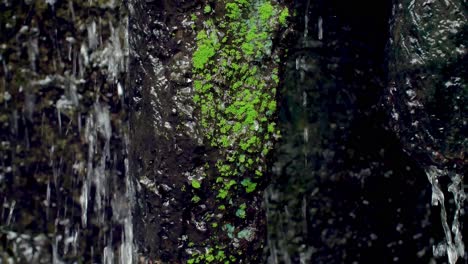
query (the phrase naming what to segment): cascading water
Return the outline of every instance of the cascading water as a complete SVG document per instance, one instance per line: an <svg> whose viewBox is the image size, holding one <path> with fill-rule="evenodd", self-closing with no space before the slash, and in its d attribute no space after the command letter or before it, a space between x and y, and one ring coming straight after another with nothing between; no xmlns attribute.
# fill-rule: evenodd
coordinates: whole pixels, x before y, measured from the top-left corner
<svg viewBox="0 0 468 264"><path fill-rule="evenodd" d="M456 264L458 257L464 257L465 251L460 225L459 219L465 197L465 195L462 184L463 177L458 174L450 174L446 171L439 170L435 166L431 166L426 172L429 180L432 186L432 206L440 206L440 216L445 236L445 241L433 247L434 255L439 257L441 256L448 255L449 263ZM454 213L452 225L449 226L445 204L445 197L443 192L439 183L439 178L445 176L450 177L451 182L448 187L448 191L453 194L456 208Z"/></svg>
<svg viewBox="0 0 468 264"><path fill-rule="evenodd" d="M2 69L0 73L1 132L0 194L2 205L0 224L0 236L6 239L6 248L0 247L0 263L57 263L94 262L127 264L135 262L132 210L135 198L133 179L128 167L128 127L125 110L125 95L128 49L128 20L125 7L113 1L4 1L0 4L2 32L0 38L0 49Z"/></svg>

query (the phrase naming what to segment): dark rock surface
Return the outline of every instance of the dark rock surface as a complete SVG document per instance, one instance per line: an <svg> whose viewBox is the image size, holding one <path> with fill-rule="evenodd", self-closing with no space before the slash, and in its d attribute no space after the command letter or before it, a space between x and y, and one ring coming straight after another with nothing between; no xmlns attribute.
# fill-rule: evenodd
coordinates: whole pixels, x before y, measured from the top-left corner
<svg viewBox="0 0 468 264"><path fill-rule="evenodd" d="M280 112L283 140L278 144L271 188L267 189L268 231L268 263L411 263L433 263L432 248L444 237L438 208L431 208L431 187L426 175L425 161L433 158L433 148L451 160L442 164L447 166L457 164L457 171L466 175L465 161L466 147L466 85L464 77L466 63L464 43L466 39L461 20L466 10L461 1L450 2L450 9L441 9L445 2L423 1L357 1L346 3L331 1L297 1L296 34L292 39L284 76ZM411 102L415 97L404 90L408 78L414 78L416 95L424 95L426 108L412 113ZM410 63L420 53L434 54L431 60L421 62L423 66ZM436 56L439 52L427 42L432 36L447 55ZM411 4L417 16L424 17L423 26L413 25ZM431 138L427 131L437 130L436 123L441 123L440 136ZM387 82L393 87L391 101L387 101ZM411 127L411 122L419 122L424 129ZM456 34L451 35L449 25L456 26ZM423 51L413 38L419 38L420 45L425 45ZM401 119L391 119L391 111ZM442 33L437 25L446 29ZM456 83L452 76L459 76ZM451 80L447 88L443 84Z"/></svg>
<svg viewBox="0 0 468 264"><path fill-rule="evenodd" d="M193 112L194 104L192 100L191 69L191 53L194 43L194 34L191 28L190 15L199 5L192 1L131 1L130 40L132 49L130 78L133 84L130 106L132 110L131 119L131 155L134 162L132 170L139 182L136 211L135 226L136 241L143 256L148 259L165 263L176 263L186 258L187 237L203 240L207 234L196 229L193 218L202 209L191 205L191 194L181 190L189 185L188 176L197 173L195 169L204 163L207 152L200 140L196 127L197 120Z"/></svg>
<svg viewBox="0 0 468 264"><path fill-rule="evenodd" d="M389 61L388 68L389 80L385 105L391 116L391 127L398 135L406 151L410 152L423 166L438 165L445 168L452 167L457 171L466 173L467 152L468 112L467 102L468 98L467 77L467 22L468 10L465 1L401 1L394 4L390 40L388 49Z"/></svg>

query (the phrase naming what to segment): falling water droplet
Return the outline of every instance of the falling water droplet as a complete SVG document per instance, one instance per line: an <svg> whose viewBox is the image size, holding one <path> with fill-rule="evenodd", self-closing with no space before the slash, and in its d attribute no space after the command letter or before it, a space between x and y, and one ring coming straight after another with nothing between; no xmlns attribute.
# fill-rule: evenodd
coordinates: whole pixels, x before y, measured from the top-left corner
<svg viewBox="0 0 468 264"><path fill-rule="evenodd" d="M13 213L15 208L16 202L14 199L10 204L9 208L9 212L7 220L7 225L8 227L11 223L13 217Z"/></svg>
<svg viewBox="0 0 468 264"><path fill-rule="evenodd" d="M319 16L318 21L318 39L321 40L323 39L323 20L321 16Z"/></svg>

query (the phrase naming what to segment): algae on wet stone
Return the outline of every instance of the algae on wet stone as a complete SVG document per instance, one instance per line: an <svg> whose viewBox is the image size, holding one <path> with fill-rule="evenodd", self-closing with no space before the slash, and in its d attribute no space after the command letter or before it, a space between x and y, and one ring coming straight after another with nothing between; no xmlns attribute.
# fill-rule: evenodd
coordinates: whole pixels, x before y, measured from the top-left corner
<svg viewBox="0 0 468 264"><path fill-rule="evenodd" d="M219 226L232 226L238 232L249 225L246 215L247 206L255 206L248 202L249 197L262 195L256 185L262 181L262 176L266 167L266 157L273 145L273 139L280 137L274 121L276 109L276 91L279 81L278 76L279 58L278 53L273 50L273 40L280 29L285 26L289 13L288 9L276 1L266 0L253 1L241 0L220 1L203 7L205 16L196 21L196 41L197 47L192 57L195 94L193 100L198 106L202 129L208 144L218 152L217 159L210 164L210 172L205 176L203 188L211 188L215 193L221 215L238 215L237 223L230 223L226 216L216 220L223 224ZM208 242L204 246L207 252L213 249L213 245L219 245L221 237L226 237L222 229L214 233ZM194 254L190 263L211 262L209 253ZM219 260L226 263L234 260L229 256ZM229 252L229 244L221 247ZM192 187L199 189L199 185L194 186L192 180Z"/></svg>

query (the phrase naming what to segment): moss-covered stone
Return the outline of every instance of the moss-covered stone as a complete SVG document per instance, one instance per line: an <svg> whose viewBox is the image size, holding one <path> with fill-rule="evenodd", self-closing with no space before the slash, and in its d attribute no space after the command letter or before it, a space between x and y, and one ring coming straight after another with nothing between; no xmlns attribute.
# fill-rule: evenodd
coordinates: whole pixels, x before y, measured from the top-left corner
<svg viewBox="0 0 468 264"><path fill-rule="evenodd" d="M277 1L264 0L258 1L231 0L217 2L214 13L196 20L197 39L197 47L193 55L193 67L195 95L193 99L198 105L202 129L207 143L217 151L217 157L209 165L208 172L205 176L204 185L216 194L215 203L219 204L220 212L210 212L222 216L214 218L207 215L207 220L221 222L219 230L214 230L210 239L203 244L193 246L197 248L206 248L205 252L194 253L189 263L209 263L215 260L219 263L230 263L246 258L252 260L256 256L243 256L239 241L255 235L254 220L248 216L248 211L257 210L256 204L248 200L261 195L262 191L258 186L264 181L263 174L266 167L266 158L274 143L274 139L279 137L275 122L276 104L276 89L278 85L278 52L273 49L273 42L281 28L285 26L289 10ZM225 254L212 259L213 249L222 249ZM226 233L225 226L230 226L232 230ZM250 227L248 237L244 229ZM244 247L248 247L248 243L243 243Z"/></svg>

